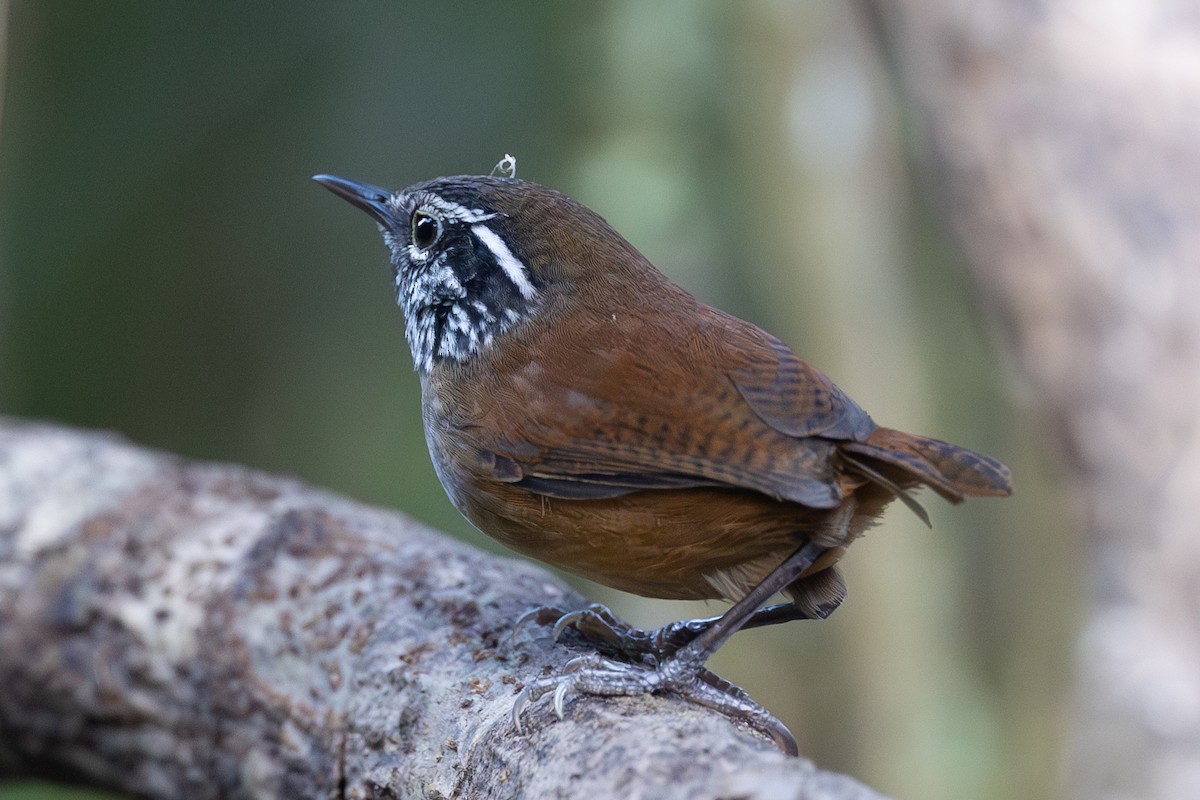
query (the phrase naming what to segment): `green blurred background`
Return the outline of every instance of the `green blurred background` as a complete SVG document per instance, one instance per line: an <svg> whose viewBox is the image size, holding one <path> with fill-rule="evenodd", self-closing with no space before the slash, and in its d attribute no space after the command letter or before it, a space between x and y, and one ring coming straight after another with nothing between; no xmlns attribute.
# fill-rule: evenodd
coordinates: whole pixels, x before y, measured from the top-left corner
<svg viewBox="0 0 1200 800"><path fill-rule="evenodd" d="M1018 378L1004 362L962 262L935 222L937 187L905 154L919 151L919 131L849 4L828 2L328 3L0 2L6 29L0 124L0 413L113 429L154 447L292 474L370 502L396 507L493 552L501 551L457 516L443 495L424 450L416 382L391 292L384 246L368 220L309 180L321 171L395 187L440 174L488 172L505 153L516 155L519 176L558 187L599 211L668 274L700 297L775 331L886 424L946 438L998 455L1015 469L1017 498L951 508L930 497L933 534L900 508L846 560L851 599L829 621L741 633L713 662L719 672L743 686L792 726L806 755L902 798L1042 797L1053 793L1064 732L1079 589L1072 522L1056 509L1051 463L1031 444L1037 429ZM639 625L719 611L721 607L647 601L571 580ZM1 799L68 797L43 784L0 783Z"/></svg>

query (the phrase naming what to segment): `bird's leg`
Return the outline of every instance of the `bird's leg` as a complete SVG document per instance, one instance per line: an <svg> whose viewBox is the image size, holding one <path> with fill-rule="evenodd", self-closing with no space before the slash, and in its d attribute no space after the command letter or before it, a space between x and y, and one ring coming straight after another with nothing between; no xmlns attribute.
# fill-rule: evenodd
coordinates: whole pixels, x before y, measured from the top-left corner
<svg viewBox="0 0 1200 800"><path fill-rule="evenodd" d="M539 678L524 686L514 705L514 725L520 729L520 716L526 706L553 691L555 711L561 719L566 694L571 691L608 696L620 696L669 691L737 718L768 734L787 749L779 734L782 724L740 690L713 675L711 681L705 678L704 662L730 637L763 611L758 624L771 624L795 617L778 606L760 609L763 602L798 578L816 561L825 548L809 542L795 552L744 597L716 620L698 620L693 628L686 623L661 637L661 641L687 640L664 654L661 648L641 653L640 664L611 660L597 654L583 655L569 662L560 675ZM597 629L603 631L606 626L620 637L625 634L620 627L608 624L609 619L628 629L608 612L606 617L599 613L579 618L590 628L592 621L600 620ZM656 634L647 634L652 641Z"/></svg>

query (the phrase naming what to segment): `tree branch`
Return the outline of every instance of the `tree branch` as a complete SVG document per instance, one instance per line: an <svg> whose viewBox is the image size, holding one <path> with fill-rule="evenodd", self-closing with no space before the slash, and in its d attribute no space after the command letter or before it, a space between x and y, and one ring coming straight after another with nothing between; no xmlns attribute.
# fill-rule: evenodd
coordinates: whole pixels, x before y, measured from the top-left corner
<svg viewBox="0 0 1200 800"><path fill-rule="evenodd" d="M522 736L509 725L512 703L524 680L561 667L576 651L550 643L547 630L531 626L509 642L513 621L537 603L579 608L584 600L533 565L488 556L423 528L398 514L370 508L299 483L231 465L200 464L134 447L115 436L0 420L0 774L64 777L146 797L697 797L876 798L880 796L844 776L818 771L807 760L786 758L768 742L715 713L670 697L574 699L559 722L545 703L533 706Z"/></svg>

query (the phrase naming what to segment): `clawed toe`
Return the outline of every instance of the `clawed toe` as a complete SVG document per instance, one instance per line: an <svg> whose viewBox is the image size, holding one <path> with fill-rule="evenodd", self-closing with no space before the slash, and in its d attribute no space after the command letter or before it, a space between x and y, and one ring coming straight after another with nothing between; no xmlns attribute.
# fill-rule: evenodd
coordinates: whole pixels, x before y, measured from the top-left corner
<svg viewBox="0 0 1200 800"><path fill-rule="evenodd" d="M635 696L654 693L670 693L692 702L718 711L768 736L786 753L794 756L798 751L796 743L786 726L749 697L744 691L706 669L689 664L686 659L670 659L655 668L612 660L596 654L588 654L574 658L565 665L559 674L540 678L526 685L514 701L513 724L517 733L523 733L521 718L526 709L548 694L552 694L552 709L559 720L564 719L567 696L572 693L606 696Z"/></svg>
<svg viewBox="0 0 1200 800"><path fill-rule="evenodd" d="M553 693L552 706L556 715L560 720L564 718L566 698L569 693L574 692L607 696L630 696L654 692L662 681L658 671L608 659L598 654L587 654L575 658L566 663L559 674L539 678L527 684L516 697L513 708L513 724L518 733L522 732L521 717L526 709L547 694Z"/></svg>
<svg viewBox="0 0 1200 800"><path fill-rule="evenodd" d="M569 614L561 609L550 606L539 606L524 613L516 620L507 638L508 647L512 646L520 633L531 624L535 624L539 626L544 626L552 624Z"/></svg>
<svg viewBox="0 0 1200 800"><path fill-rule="evenodd" d="M517 621L511 639L528 624L553 625L552 635L555 642L560 642L569 631L604 654L631 663L643 663L652 666L666 660L714 623L715 619L686 620L665 625L655 630L647 631L630 625L619 618L604 605L594 604L585 608L564 612L556 608L543 607L528 612Z"/></svg>
<svg viewBox="0 0 1200 800"><path fill-rule="evenodd" d="M621 620L606 607L600 604L593 605L564 614L555 622L553 629L554 642L559 642L567 629L573 629L591 644L617 644L623 638L639 631Z"/></svg>

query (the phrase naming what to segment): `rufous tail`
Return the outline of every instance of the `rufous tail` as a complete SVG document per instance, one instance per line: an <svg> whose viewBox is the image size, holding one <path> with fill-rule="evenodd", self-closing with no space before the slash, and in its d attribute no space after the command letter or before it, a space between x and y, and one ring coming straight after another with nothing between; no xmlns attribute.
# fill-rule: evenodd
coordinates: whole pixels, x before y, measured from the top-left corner
<svg viewBox="0 0 1200 800"><path fill-rule="evenodd" d="M903 490L919 485L927 486L952 503L960 502L969 496L1008 496L1012 493L1011 474L1006 466L994 458L936 439L919 436L888 428L877 428L865 441L843 444L840 448L850 470L895 491L909 506L913 504Z"/></svg>

